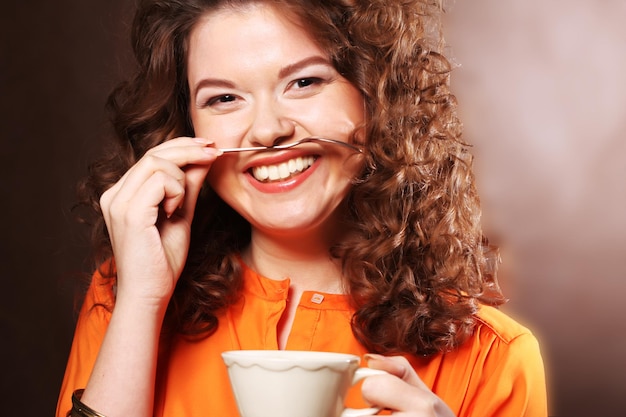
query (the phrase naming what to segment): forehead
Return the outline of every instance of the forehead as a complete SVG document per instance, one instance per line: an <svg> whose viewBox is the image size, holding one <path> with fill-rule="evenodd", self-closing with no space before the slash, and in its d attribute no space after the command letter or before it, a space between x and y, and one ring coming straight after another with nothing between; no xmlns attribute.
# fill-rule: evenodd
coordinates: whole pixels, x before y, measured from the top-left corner
<svg viewBox="0 0 626 417"><path fill-rule="evenodd" d="M249 60L248 65L265 62L287 55L295 57L298 55L314 53L326 56L313 37L292 13L287 13L272 6L264 3L253 3L240 7L227 7L205 14L192 29L189 39L187 59L190 71L199 61L204 65L218 61L224 61Z"/></svg>
<svg viewBox="0 0 626 417"><path fill-rule="evenodd" d="M274 26L279 26L287 27L292 30L303 33L312 38L310 28L304 23L302 18L296 14L294 10L287 8L279 8L277 4L253 1L254 2L236 5L224 5L214 10L210 10L204 13L193 26L189 36L190 38L197 37L198 33L210 29L211 26L219 26L224 35L233 37L233 33L245 29L242 25L248 24L252 21L261 19ZM226 21L230 22L224 25L218 25ZM213 35L220 35L216 30Z"/></svg>

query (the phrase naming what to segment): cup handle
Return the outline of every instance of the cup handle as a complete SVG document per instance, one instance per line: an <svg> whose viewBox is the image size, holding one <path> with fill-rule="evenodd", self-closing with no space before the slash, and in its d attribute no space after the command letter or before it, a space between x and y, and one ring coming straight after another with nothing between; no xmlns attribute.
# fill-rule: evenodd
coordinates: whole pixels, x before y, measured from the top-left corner
<svg viewBox="0 0 626 417"><path fill-rule="evenodd" d="M372 407L370 408L365 408L359 409L347 408L342 412L341 417L356 417L371 416L376 414L382 409L378 407ZM356 371L352 381L352 385L356 384L363 379L369 376L389 374L385 371L365 367L361 367Z"/></svg>

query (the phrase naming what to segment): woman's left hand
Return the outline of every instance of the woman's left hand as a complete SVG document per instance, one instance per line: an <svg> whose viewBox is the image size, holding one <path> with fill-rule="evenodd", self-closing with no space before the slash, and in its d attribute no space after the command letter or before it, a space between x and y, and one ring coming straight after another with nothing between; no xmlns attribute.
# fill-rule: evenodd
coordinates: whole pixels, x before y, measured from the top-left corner
<svg viewBox="0 0 626 417"><path fill-rule="evenodd" d="M428 388L413 369L406 358L400 356L388 357L369 353L367 357L369 367L386 371L390 375L382 375L370 376L364 380L361 391L363 396L366 401L377 406L391 410L393 416L418 417L454 417L454 414L447 405Z"/></svg>

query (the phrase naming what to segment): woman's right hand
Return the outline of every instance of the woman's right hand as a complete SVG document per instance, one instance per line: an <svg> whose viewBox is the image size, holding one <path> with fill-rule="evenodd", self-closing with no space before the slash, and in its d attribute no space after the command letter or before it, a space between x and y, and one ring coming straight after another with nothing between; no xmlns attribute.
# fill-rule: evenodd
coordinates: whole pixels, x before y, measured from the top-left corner
<svg viewBox="0 0 626 417"><path fill-rule="evenodd" d="M167 305L185 263L189 246L190 230L198 195L212 163L220 153L213 145L212 141L206 139L181 137L167 141L151 149L113 186L102 195L100 203L111 240L118 278L117 287L117 302L128 299L133 303L145 303L160 310Z"/></svg>

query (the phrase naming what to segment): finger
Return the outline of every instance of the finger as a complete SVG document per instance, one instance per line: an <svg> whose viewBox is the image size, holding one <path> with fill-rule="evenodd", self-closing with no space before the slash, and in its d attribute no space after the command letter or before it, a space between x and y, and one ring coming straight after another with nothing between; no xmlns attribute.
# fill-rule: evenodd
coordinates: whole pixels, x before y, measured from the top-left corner
<svg viewBox="0 0 626 417"><path fill-rule="evenodd" d="M401 356L387 357L375 354L368 354L364 356L367 361L368 366L375 369L381 369L395 376L412 385L423 388L428 389L409 362L406 358Z"/></svg>
<svg viewBox="0 0 626 417"><path fill-rule="evenodd" d="M190 145L170 147L164 149L152 150L148 153L136 164L131 169L125 181L130 181L130 176L137 176L131 172L134 171L143 172L143 177L146 178L153 172L157 170L167 170L170 174L174 176L174 170L181 169L191 165L210 165L221 152L213 146L201 146L195 142ZM139 183L144 182L140 174L137 179ZM176 175L182 178L183 173Z"/></svg>
<svg viewBox="0 0 626 417"><path fill-rule="evenodd" d="M178 205L179 214L183 217L192 220L197 200L208 173L210 169L210 165L198 165L196 166L191 166L185 169L185 190L186 188L184 203L183 201L179 207Z"/></svg>
<svg viewBox="0 0 626 417"><path fill-rule="evenodd" d="M203 138L190 138L183 137L168 141L167 145L160 148L154 148L154 152L155 156L164 157L179 165L185 173L185 183L186 191L184 204L179 205L179 210L185 208L184 212L179 213L185 217L192 218L198 196L203 185L209 170L214 160L218 157L222 155L222 151L215 147L215 143L211 140ZM198 145L202 153L197 160L193 159L189 159L188 149L185 148L191 147L192 152L198 153Z"/></svg>
<svg viewBox="0 0 626 417"><path fill-rule="evenodd" d="M171 147L167 149L163 149L147 154L124 175L120 181L114 187L113 193L117 195L117 198L126 199L130 199L145 182L150 177L156 172L163 171L183 184L186 182L186 175L182 168L189 166L205 166L207 170L210 165L216 158L220 151L213 147L205 147L196 145Z"/></svg>
<svg viewBox="0 0 626 417"><path fill-rule="evenodd" d="M427 398L430 391L421 380L412 367L406 358L400 356L390 357L374 354L367 354L365 357L369 367L386 371L390 375L382 375L376 378L372 377L366 379L363 384L362 391L363 397L368 401L379 406L395 410L414 410L421 407L419 400L421 396Z"/></svg>
<svg viewBox="0 0 626 417"><path fill-rule="evenodd" d="M367 354L366 358L370 367L377 369L385 370L389 374L369 377L364 380L361 391L365 400L380 407L398 411L395 415L402 416L407 415L434 416L445 417L454 415L447 405L424 384L406 358L400 356L392 357L386 357L379 355Z"/></svg>
<svg viewBox="0 0 626 417"><path fill-rule="evenodd" d="M177 209L181 208L183 205L186 193L185 184L171 177L166 177L161 181L159 181L163 187L161 206L167 218L171 217Z"/></svg>
<svg viewBox="0 0 626 417"><path fill-rule="evenodd" d="M125 228L132 227L139 229L147 228L155 225L158 219L159 211L162 209L169 218L182 203L185 195L184 179L183 181L169 175L163 171L156 171L131 195L126 197L121 191L112 202L109 210L111 218L121 221Z"/></svg>
<svg viewBox="0 0 626 417"><path fill-rule="evenodd" d="M179 137L162 143L152 148L146 152L145 156L154 156L169 160L180 167L191 164L198 163L202 163L212 156L221 154L220 150L216 148L214 141L204 138Z"/></svg>
<svg viewBox="0 0 626 417"><path fill-rule="evenodd" d="M123 215L131 208L135 211L143 211L142 207L145 209L158 207L162 200L154 201L150 198L138 199L137 197L147 185L152 190L151 194L154 195L154 189L163 189L162 185L157 184L157 180L170 182L175 181L184 189L185 179L185 174L179 167L170 162L153 157L149 157L132 167L123 178L101 196L101 203L102 209L106 216L115 218ZM172 188L171 183L167 187ZM143 196L147 195L144 191Z"/></svg>
<svg viewBox="0 0 626 417"><path fill-rule="evenodd" d="M382 375L371 376L365 379L361 388L363 398L368 402L382 408L399 411L426 411L429 407L429 395L419 388L411 385L399 378L390 374Z"/></svg>
<svg viewBox="0 0 626 417"><path fill-rule="evenodd" d="M197 164L203 165L212 163L215 158L221 154L221 151L217 149L212 141L201 138L192 138L182 137L167 141L151 149L134 165L127 171L113 187L112 194L116 194L119 189L126 188L132 193L154 172L158 170L164 170L169 171L170 175L177 176L182 180L184 174L175 174L175 168L182 168L188 165ZM167 167L168 163L172 166Z"/></svg>

